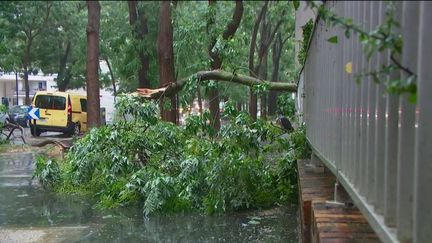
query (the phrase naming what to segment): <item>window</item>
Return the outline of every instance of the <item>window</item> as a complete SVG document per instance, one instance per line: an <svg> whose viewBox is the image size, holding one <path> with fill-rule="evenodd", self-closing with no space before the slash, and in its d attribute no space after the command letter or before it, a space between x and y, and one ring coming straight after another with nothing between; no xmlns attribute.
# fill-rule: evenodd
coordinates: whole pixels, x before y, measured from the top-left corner
<svg viewBox="0 0 432 243"><path fill-rule="evenodd" d="M36 107L44 109L64 110L66 107L66 101L65 97L57 96L41 95L37 95L35 103Z"/></svg>
<svg viewBox="0 0 432 243"><path fill-rule="evenodd" d="M81 107L81 111L83 112L87 112L87 100L85 99L80 99Z"/></svg>
<svg viewBox="0 0 432 243"><path fill-rule="evenodd" d="M46 85L47 87L46 82L47 81L42 81L38 83L38 90L42 90L42 91L46 90Z"/></svg>

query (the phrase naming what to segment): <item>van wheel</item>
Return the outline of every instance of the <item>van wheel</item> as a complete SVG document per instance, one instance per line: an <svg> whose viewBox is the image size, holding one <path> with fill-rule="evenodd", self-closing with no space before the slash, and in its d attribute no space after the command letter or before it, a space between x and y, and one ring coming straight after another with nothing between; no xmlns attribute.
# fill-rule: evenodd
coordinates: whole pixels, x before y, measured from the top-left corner
<svg viewBox="0 0 432 243"><path fill-rule="evenodd" d="M41 132L39 129L35 129L37 130L35 132L33 128L30 128L31 134L32 136L36 137L40 136Z"/></svg>

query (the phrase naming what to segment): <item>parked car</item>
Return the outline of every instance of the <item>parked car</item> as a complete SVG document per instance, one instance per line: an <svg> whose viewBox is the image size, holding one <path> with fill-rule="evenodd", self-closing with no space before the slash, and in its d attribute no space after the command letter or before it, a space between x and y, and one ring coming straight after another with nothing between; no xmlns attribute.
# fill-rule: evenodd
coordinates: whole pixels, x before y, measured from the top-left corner
<svg viewBox="0 0 432 243"><path fill-rule="evenodd" d="M17 105L11 107L8 112L9 118L11 123L17 124L23 127L28 127L27 110L28 112L29 106L23 105Z"/></svg>
<svg viewBox="0 0 432 243"><path fill-rule="evenodd" d="M39 136L42 132L51 131L62 132L69 135L77 135L87 130L87 100L86 96L72 94L65 92L55 92L39 91L34 95L32 103L33 107L38 107L40 110L40 119L36 120L36 129L33 129L34 124L30 122L31 132L33 136Z"/></svg>

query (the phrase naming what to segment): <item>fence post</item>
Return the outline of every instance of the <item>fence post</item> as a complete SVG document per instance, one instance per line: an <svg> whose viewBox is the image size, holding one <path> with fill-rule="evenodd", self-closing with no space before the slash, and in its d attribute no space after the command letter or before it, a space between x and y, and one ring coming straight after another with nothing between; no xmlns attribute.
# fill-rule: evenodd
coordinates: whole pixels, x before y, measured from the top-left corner
<svg viewBox="0 0 432 243"><path fill-rule="evenodd" d="M415 150L414 191L414 242L429 242L432 238L431 221L432 223L432 212L431 208L432 202L432 192L431 188L432 182L432 128L431 124L432 118L432 73L431 69L432 57L432 32L430 31L432 20L432 2L422 1L420 4L420 14L418 63L418 87L417 91L418 103L418 124L416 136Z"/></svg>
<svg viewBox="0 0 432 243"><path fill-rule="evenodd" d="M416 106L408 101L409 95L400 95L399 133L398 156L397 196L397 232L399 239L403 242L412 241L412 216L413 212L412 208L414 171L414 166L412 162L414 158L415 130L415 112ZM419 2L414 1L403 3L403 19L402 23L403 37L403 43L402 64L412 70L417 70L417 64L418 41L419 27ZM401 74L402 79L406 79L410 76L402 71Z"/></svg>
<svg viewBox="0 0 432 243"><path fill-rule="evenodd" d="M385 150L386 143L385 136L386 102L386 98L384 95L386 89L384 84L385 80L380 80L381 82L378 86L376 96L376 113L377 117L376 122L375 139L377 144L380 144L380 148L376 149L375 160L375 186L375 209L377 213L384 213L384 179L385 174L384 172ZM385 19L385 2L381 1L379 3L379 24L383 23ZM384 53L379 53L377 65L380 66L387 64L388 60L388 56Z"/></svg>

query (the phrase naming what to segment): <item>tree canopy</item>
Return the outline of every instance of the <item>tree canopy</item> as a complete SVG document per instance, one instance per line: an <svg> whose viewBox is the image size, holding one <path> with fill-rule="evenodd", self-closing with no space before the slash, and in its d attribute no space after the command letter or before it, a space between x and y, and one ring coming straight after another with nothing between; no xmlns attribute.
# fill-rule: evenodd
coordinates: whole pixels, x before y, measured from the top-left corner
<svg viewBox="0 0 432 243"><path fill-rule="evenodd" d="M291 2L231 2L225 1L199 2L171 2L172 41L174 62L174 79L181 83L184 78L203 71L210 71L214 62L219 61L215 68L236 75L248 75L259 80L266 80L282 82L291 82L296 79L297 72L294 60L294 8ZM18 72L24 75L41 71L48 74L57 74L57 89L62 90L86 86L86 29L88 11L84 2L58 2L44 1L30 2L13 1L3 3L0 7L0 70L8 72ZM162 3L133 1L125 2L102 2L100 17L100 46L99 58L101 65L99 69L100 87L110 87L116 94L133 92L140 87L157 89L163 85L160 79L157 45L161 26L159 23L164 16L159 14ZM216 82L212 79L199 81L199 86L194 89L175 90L178 106L188 107L194 98L225 101L229 99L235 101L239 109L244 109L249 101L249 94L254 95L258 90L262 110L265 116L267 96L269 100L268 109L273 115L276 93L268 94L268 88L277 84L267 86L265 81L256 87L252 83L252 92L241 82ZM285 91L295 91L295 85ZM211 95L211 90L217 90L216 94Z"/></svg>

